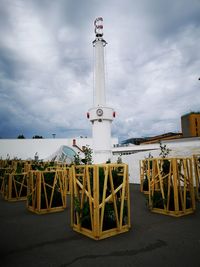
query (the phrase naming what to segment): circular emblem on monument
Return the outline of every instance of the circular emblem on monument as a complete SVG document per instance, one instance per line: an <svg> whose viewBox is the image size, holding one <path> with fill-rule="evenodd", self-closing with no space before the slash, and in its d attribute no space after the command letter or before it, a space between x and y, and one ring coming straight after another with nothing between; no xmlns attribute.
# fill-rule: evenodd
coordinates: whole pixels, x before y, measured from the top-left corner
<svg viewBox="0 0 200 267"><path fill-rule="evenodd" d="M96 113L98 116L102 116L103 114L103 110L99 108L100 109L97 109Z"/></svg>

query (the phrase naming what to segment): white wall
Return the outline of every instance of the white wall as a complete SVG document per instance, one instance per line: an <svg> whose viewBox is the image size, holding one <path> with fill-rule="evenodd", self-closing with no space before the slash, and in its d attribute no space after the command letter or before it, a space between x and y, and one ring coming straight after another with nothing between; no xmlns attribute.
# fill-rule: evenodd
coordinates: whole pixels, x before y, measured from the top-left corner
<svg viewBox="0 0 200 267"><path fill-rule="evenodd" d="M73 141L73 139L0 139L0 155L4 160L7 156L7 154L9 154L10 158L17 157L17 158L26 159L31 158L33 159L36 152L39 154L39 159L41 159L45 158L49 156L55 152L63 145L69 146L72 147ZM79 146L82 147L82 145L87 145L85 144L91 145L91 139L89 138L79 138L81 139L77 140L77 145L81 145Z"/></svg>
<svg viewBox="0 0 200 267"><path fill-rule="evenodd" d="M0 158L5 159L7 158L8 153L11 159L15 157L25 160L26 159L34 159L34 156L36 152L38 153L39 157L39 159L43 159L47 158L57 151L63 145L65 145L73 148L73 139L76 139L76 143L81 149L83 145L84 146L89 145L91 149L92 147L92 139L90 138L80 138L60 139L56 139L51 138L53 139L0 139ZM118 139L117 138L113 138L112 140L112 144L117 143Z"/></svg>
<svg viewBox="0 0 200 267"><path fill-rule="evenodd" d="M129 180L131 183L135 183L139 184L140 182L140 174L139 161L148 157L148 156L150 152L153 157L159 157L160 151L159 144L148 144L150 145L137 146L137 151L139 148L144 149L151 149L148 151L138 152L134 154L128 155L122 155L121 157L123 162L128 164L129 166ZM167 141L163 142L170 150L169 157L190 157L194 154L200 154L200 138L191 138L189 141L189 139L173 141ZM118 156L117 155L113 157L113 161L117 160ZM157 150L152 150L155 148Z"/></svg>

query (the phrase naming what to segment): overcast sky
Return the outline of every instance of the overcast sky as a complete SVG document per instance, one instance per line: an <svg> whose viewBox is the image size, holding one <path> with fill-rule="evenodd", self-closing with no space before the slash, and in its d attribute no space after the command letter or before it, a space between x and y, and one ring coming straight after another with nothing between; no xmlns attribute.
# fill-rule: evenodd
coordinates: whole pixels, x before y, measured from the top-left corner
<svg viewBox="0 0 200 267"><path fill-rule="evenodd" d="M191 111L200 111L200 45L200 0L109 0L103 1L89 0L0 0L0 138L15 138L22 133L26 138L30 138L34 135L41 135L46 138L51 137L53 132L59 137L91 136L91 125L86 116L88 109L92 107L93 77L93 52L94 29L93 22L96 17L101 16L104 20L104 38L108 43L105 51L107 104L115 109L117 116L112 125L112 134L121 140L133 137L150 136L165 133L171 131L176 132L181 131L181 115Z"/></svg>

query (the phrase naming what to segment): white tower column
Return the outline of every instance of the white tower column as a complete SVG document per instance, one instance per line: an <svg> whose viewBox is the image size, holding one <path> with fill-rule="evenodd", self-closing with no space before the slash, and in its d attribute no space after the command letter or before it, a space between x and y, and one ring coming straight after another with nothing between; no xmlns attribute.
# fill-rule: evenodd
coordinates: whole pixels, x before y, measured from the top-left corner
<svg viewBox="0 0 200 267"><path fill-rule="evenodd" d="M104 48L107 43L103 38L103 19L98 17L95 21L95 31L96 37L94 41L93 40L93 44L95 51L95 67L94 74L95 72L94 79L95 77L94 86L94 92L93 107L88 111L88 116L92 124L93 149L93 161L96 165L96 163L105 163L109 158L110 160L112 156L111 139L111 124L115 115L114 109L106 106L105 80L104 59Z"/></svg>
<svg viewBox="0 0 200 267"><path fill-rule="evenodd" d="M104 50L105 42L106 41L102 42L102 39L96 39L94 44L95 50L95 61L94 80L94 106L103 106L106 104L105 87L105 79L104 60Z"/></svg>

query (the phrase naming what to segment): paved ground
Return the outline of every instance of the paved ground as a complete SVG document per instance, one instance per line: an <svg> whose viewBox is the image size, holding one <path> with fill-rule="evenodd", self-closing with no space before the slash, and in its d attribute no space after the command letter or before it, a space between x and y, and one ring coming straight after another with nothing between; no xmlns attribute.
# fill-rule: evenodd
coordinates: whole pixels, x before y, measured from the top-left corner
<svg viewBox="0 0 200 267"><path fill-rule="evenodd" d="M0 266L30 266L53 266L63 267L72 266L105 266L127 266L143 266L167 266L200 267L200 203L197 204L197 210L195 214L180 218L176 218L150 213L145 206L145 198L139 191L139 185L131 185L131 213L132 229L126 233L99 241L92 240L73 231L70 227L70 211L69 206L64 212L45 215L36 215L26 211L25 202L9 203L0 198Z"/></svg>

